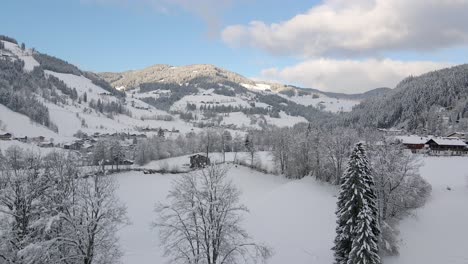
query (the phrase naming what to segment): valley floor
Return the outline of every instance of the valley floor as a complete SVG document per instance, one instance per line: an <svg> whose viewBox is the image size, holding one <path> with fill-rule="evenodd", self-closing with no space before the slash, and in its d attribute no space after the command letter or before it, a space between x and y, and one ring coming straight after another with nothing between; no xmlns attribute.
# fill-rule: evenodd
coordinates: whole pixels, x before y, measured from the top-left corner
<svg viewBox="0 0 468 264"><path fill-rule="evenodd" d="M250 213L246 218L244 224L249 233L259 242L264 242L273 248L275 254L267 263L274 264L295 263L300 264L307 263L328 264L333 262L333 254L331 250L335 233L335 212L337 187L322 183L308 177L301 180L288 180L280 176L260 173L241 166L231 168L229 176L242 191L242 202L250 209ZM444 263L453 264L468 263L468 254L466 240L468 233L466 226L468 222L468 158L425 158L421 173L433 186L433 193L427 204L414 212L414 216L410 216L401 222L401 256L385 259L386 263L411 264L415 263L434 264ZM122 262L129 264L164 263L158 240L157 232L151 229L151 222L155 219L154 204L159 201L164 201L173 180L178 175L144 174L138 172L130 172L116 175L120 185L119 196L128 205L128 214L133 224L120 231L121 241L125 254Z"/></svg>

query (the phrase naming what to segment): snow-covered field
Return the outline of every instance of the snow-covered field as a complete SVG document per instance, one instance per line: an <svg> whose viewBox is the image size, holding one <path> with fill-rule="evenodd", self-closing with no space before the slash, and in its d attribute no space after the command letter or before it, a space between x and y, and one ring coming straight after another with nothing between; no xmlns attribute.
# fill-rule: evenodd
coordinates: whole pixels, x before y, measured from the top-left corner
<svg viewBox="0 0 468 264"><path fill-rule="evenodd" d="M403 220L400 224L400 228L402 243L399 257L387 259L386 263L393 264L412 264L416 263L431 264L468 264L468 157L432 157L424 159L424 165L421 169L421 174L432 186L432 196L424 207L415 210L414 215Z"/></svg>
<svg viewBox="0 0 468 264"><path fill-rule="evenodd" d="M266 243L274 248L275 255L267 262L273 264L295 263L299 264L306 263L328 264L333 262L333 253L331 249L335 233L335 209L337 188L308 178L300 180L288 180L280 176L260 173L241 166L230 168L229 177L242 191L242 201L251 211L244 223L246 228L255 239ZM447 263L452 264L468 263L467 237L468 209L466 211L468 199L468 158L425 158L421 173L433 186L433 194L427 204L414 212L414 216L401 221L401 253L400 257L386 258L385 263L412 264L416 263L433 264ZM116 174L120 187L118 194L128 207L128 213L133 224L121 230L121 242L125 252L123 262L127 264L132 263L165 263L158 245L158 238L155 230L151 230L150 225L155 217L153 210L155 202L164 201L173 179L180 176L155 174L147 175L137 172ZM187 156L168 160L179 164L188 163ZM267 164L271 164L265 152L261 156ZM447 190L448 185L452 190Z"/></svg>

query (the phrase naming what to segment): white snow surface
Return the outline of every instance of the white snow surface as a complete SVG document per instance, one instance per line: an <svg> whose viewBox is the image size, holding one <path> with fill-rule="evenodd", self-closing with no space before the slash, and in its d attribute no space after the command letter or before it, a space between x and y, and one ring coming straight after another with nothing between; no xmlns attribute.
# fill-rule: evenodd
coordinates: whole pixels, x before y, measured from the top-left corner
<svg viewBox="0 0 468 264"><path fill-rule="evenodd" d="M400 223L401 242L400 256L386 259L386 264L412 264L416 263L429 264L468 264L468 157L426 157L420 174L432 185L432 195L426 205L416 210L413 216L405 219Z"/></svg>
<svg viewBox="0 0 468 264"><path fill-rule="evenodd" d="M319 264L328 264L333 262L333 253L331 249L335 233L335 214L337 187L319 182L309 177L299 180L288 180L281 176L260 173L239 165L229 170L229 177L242 191L241 201L251 210L244 220L244 226L256 241L264 242L273 248L275 253L268 263L273 264L293 263L298 264L314 263ZM400 223L401 239L401 255L396 257L385 257L384 262L392 264L412 264L416 263L433 264L468 264L468 252L466 243L468 216L467 204L468 198L468 158L457 157L437 158L425 158L421 173L433 186L433 193L427 204L414 212L414 216L405 219ZM151 222L155 219L154 206L155 202L164 202L172 181L181 175L143 174L137 171L115 175L121 185L117 195L127 204L129 216L133 224L120 231L122 245L125 252L122 263L164 263L156 231L150 228ZM147 166L155 168L159 162L182 165L188 163L188 156L156 162ZM272 166L271 158L266 152L259 155L264 163Z"/></svg>
<svg viewBox="0 0 468 264"><path fill-rule="evenodd" d="M6 50L8 50L20 59L24 61L24 70L28 71L32 71L35 67L40 65L34 58L32 55L32 51L31 49L27 49L23 51L17 44L10 42L6 41L2 41L4 44Z"/></svg>
<svg viewBox="0 0 468 264"><path fill-rule="evenodd" d="M95 85L92 81L87 78L83 76L78 76L73 74L59 73L47 70L43 71L48 75L52 75L63 81L68 87L77 89L78 96L82 96L86 91L88 100L94 99L96 100L100 99L106 101L110 100L115 101L115 97L111 96L107 96L103 94L108 94L110 93L99 86Z"/></svg>
<svg viewBox="0 0 468 264"><path fill-rule="evenodd" d="M256 83L253 85L254 84L241 83L241 85L248 89L253 90L257 90L264 91L268 89L271 89L271 85L263 83Z"/></svg>
<svg viewBox="0 0 468 264"><path fill-rule="evenodd" d="M66 138L56 133L48 128L37 123L31 120L27 116L13 111L0 103L0 131L8 132L14 135L12 137L34 137L43 136L47 139L53 138L56 143L66 140Z"/></svg>
<svg viewBox="0 0 468 264"><path fill-rule="evenodd" d="M404 136L395 136L395 138L399 140L404 144L424 144L431 138L429 137L424 137L416 135L408 135Z"/></svg>

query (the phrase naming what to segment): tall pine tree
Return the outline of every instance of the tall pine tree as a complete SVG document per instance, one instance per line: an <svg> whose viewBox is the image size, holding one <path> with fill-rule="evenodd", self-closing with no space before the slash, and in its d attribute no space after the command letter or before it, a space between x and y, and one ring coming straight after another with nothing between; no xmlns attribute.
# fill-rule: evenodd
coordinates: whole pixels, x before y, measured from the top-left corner
<svg viewBox="0 0 468 264"><path fill-rule="evenodd" d="M335 264L380 264L381 262L378 253L378 239L380 231L377 219L378 211L376 204L376 196L373 189L374 182L371 173L371 169L362 143L358 143L351 154L347 169L341 183L341 189L338 200L338 208L336 212L337 218L337 225L335 243L333 249L335 253Z"/></svg>

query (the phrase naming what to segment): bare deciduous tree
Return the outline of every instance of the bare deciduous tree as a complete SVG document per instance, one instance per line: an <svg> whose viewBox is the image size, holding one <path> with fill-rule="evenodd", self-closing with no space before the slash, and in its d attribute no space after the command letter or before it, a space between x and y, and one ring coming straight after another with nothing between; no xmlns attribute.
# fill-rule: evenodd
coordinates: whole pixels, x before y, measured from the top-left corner
<svg viewBox="0 0 468 264"><path fill-rule="evenodd" d="M156 208L159 217L155 224L159 229L160 236L166 256L170 259L170 263L208 264L249 263L258 263L267 259L271 254L270 249L266 246L255 243L241 226L242 215L248 211L246 207L239 203L239 191L226 177L228 167L215 165L195 173L186 175L174 182L174 186L168 197L170 204L158 204Z"/></svg>
<svg viewBox="0 0 468 264"><path fill-rule="evenodd" d="M395 224L402 216L408 214L409 210L417 208L424 204L431 191L431 186L419 174L420 163L417 156L412 154L402 145L387 139L382 139L379 144L375 144L374 149L371 154L372 157L373 173L375 181L375 188L378 199L379 215L379 221L382 228L381 247L387 254L398 254L397 242L395 237L396 233Z"/></svg>

